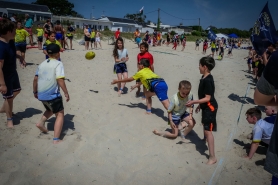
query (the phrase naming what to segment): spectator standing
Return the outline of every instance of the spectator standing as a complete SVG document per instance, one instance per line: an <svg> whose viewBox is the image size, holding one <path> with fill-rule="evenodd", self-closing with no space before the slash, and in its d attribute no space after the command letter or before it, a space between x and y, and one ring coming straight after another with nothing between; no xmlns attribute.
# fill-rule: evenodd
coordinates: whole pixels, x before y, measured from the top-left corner
<svg viewBox="0 0 278 185"><path fill-rule="evenodd" d="M25 14L25 30L29 33L30 37L30 45L33 45L33 40L32 29L33 23L34 25L32 18L30 18L29 14Z"/></svg>

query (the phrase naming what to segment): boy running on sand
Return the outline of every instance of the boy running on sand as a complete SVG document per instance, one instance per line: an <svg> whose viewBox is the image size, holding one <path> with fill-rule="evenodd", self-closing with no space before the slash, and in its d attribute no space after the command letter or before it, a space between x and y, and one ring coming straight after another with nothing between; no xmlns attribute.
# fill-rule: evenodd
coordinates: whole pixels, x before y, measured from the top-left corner
<svg viewBox="0 0 278 185"><path fill-rule="evenodd" d="M214 137L212 133L212 131L217 131L216 115L218 107L218 105L216 100L214 96L215 90L214 80L213 77L210 73L210 72L215 66L215 62L213 58L209 57L204 57L200 59L199 68L201 74L203 75L200 81L198 92L199 100L193 100L186 103L186 106L191 106L194 104L199 104L195 111L197 114L202 108L202 123L204 127L204 131L205 137L208 143L209 153L209 158L207 164L213 164L217 162L217 160L215 156L214 143Z"/></svg>
<svg viewBox="0 0 278 185"><path fill-rule="evenodd" d="M182 139L192 130L196 123L193 117L192 118L193 111L193 107L190 107L189 113L188 111L187 113L187 108L185 105L189 100L193 100L193 94L189 91L191 91L191 83L188 81L184 80L179 83L178 93L174 94L173 96L170 100L170 105L168 109L168 120L172 130L172 133L168 132L160 132L156 130L153 131L154 134L165 137L170 138L176 138L178 135L178 131L180 130ZM182 122L186 122L188 125L183 132L181 131L182 127L183 129Z"/></svg>
<svg viewBox="0 0 278 185"><path fill-rule="evenodd" d="M152 100L152 96L156 95L163 105L167 111L170 103L167 95L168 87L165 81L156 74L149 68L150 64L149 60L145 59L141 59L140 62L139 67L140 71L139 71L132 77L120 80L113 80L111 83L112 85L121 82L132 82L132 81L140 79L140 81L144 86L147 90L145 93L147 106L146 114L151 114ZM133 86L132 85L131 90L132 90L139 86L141 84L137 84Z"/></svg>
<svg viewBox="0 0 278 185"><path fill-rule="evenodd" d="M61 94L59 89L61 88L63 90L67 103L70 99L65 82L64 78L65 78L63 63L57 60L60 58L60 47L55 44L49 44L46 49L48 54L50 58L45 60L39 65L34 78L33 85L33 89L34 97L41 101L46 109L41 119L36 125L42 132L47 133L48 131L45 125L46 120L55 114L56 118L54 129L54 133L53 144L56 144L60 142L60 134L63 126L64 118L64 108Z"/></svg>
<svg viewBox="0 0 278 185"><path fill-rule="evenodd" d="M26 64L23 57L21 55L17 55L15 46L14 39L16 33L15 24L11 21L4 19L0 21L0 92L3 96L4 102L1 109L0 108L0 113L6 113L7 119L7 127L12 129L13 125L13 120L12 116L13 106L13 101L18 94L20 93L21 89L18 74L16 70L16 58L19 58L22 65L25 66Z"/></svg>

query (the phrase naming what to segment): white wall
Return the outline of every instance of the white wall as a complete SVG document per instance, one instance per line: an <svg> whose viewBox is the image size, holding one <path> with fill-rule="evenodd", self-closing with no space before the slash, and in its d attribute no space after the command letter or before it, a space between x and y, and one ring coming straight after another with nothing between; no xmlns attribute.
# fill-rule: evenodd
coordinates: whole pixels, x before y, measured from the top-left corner
<svg viewBox="0 0 278 185"><path fill-rule="evenodd" d="M151 34L155 31L153 30L155 29L147 27L143 27L141 30L141 33L146 33L144 32L149 31L149 34Z"/></svg>

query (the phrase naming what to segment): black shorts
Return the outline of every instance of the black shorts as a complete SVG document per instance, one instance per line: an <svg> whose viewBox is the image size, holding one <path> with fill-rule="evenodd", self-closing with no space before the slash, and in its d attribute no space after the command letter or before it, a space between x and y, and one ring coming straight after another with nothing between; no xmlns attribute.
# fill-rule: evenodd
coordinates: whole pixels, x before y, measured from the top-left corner
<svg viewBox="0 0 278 185"><path fill-rule="evenodd" d="M19 52L25 53L27 48L26 49L26 44L18 44L20 45L16 45L16 51L21 51Z"/></svg>
<svg viewBox="0 0 278 185"><path fill-rule="evenodd" d="M219 48L216 48L216 52L218 52Z"/></svg>
<svg viewBox="0 0 278 185"><path fill-rule="evenodd" d="M94 43L95 42L95 38L91 38L91 43Z"/></svg>
<svg viewBox="0 0 278 185"><path fill-rule="evenodd" d="M91 38L86 36L84 36L84 40L87 41L91 41Z"/></svg>
<svg viewBox="0 0 278 185"><path fill-rule="evenodd" d="M224 53L224 48L222 47L220 47L220 52L223 53Z"/></svg>
<svg viewBox="0 0 278 185"><path fill-rule="evenodd" d="M53 112L54 114L59 112L63 110L64 110L63 104L62 97L58 97L58 98L52 100L46 101L42 101L43 104L46 109L47 110Z"/></svg>
<svg viewBox="0 0 278 185"><path fill-rule="evenodd" d="M41 36L39 37L37 37L37 41L39 42L43 42L43 37Z"/></svg>
<svg viewBox="0 0 278 185"><path fill-rule="evenodd" d="M6 99L12 98L13 97L13 93L21 90L21 88L19 80L18 74L16 71L8 75L4 75L5 85L6 83L7 90L6 94L3 94L3 98Z"/></svg>
<svg viewBox="0 0 278 185"><path fill-rule="evenodd" d="M202 109L202 123L204 127L204 130L211 131L217 131L217 124L216 119L217 109L214 109L214 111L212 111L208 109L204 109L203 111Z"/></svg>
<svg viewBox="0 0 278 185"><path fill-rule="evenodd" d="M127 71L127 67L126 63L118 63L114 65L114 70L113 68L114 73L118 74L119 73L124 73L129 71Z"/></svg>
<svg viewBox="0 0 278 185"><path fill-rule="evenodd" d="M256 68L255 62L252 62L252 68Z"/></svg>

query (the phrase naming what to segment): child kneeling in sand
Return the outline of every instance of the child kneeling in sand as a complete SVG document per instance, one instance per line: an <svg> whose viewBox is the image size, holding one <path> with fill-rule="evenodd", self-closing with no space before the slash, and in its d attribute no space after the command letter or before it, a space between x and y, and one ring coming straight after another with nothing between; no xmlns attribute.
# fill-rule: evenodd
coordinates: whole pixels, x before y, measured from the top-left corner
<svg viewBox="0 0 278 185"><path fill-rule="evenodd" d="M246 115L246 120L247 120L249 124L254 124L254 128L253 129L252 134L248 135L248 137L247 138L252 140L251 148L249 152L249 154L245 155L244 158L252 159L252 158L256 151L261 141L266 144L268 145L269 144L272 133L273 132L274 124L264 121L266 120L261 119L262 114L260 110L257 108L251 108L247 110Z"/></svg>
<svg viewBox="0 0 278 185"><path fill-rule="evenodd" d="M147 90L145 93L146 98L147 108L146 112L147 114L151 114L152 100L152 96L156 95L159 99L167 111L170 103L167 95L168 87L165 81L156 74L149 68L150 66L150 61L147 59L142 58L138 66L139 70L133 77L127 78L120 80L113 80L111 83L112 85L117 83L124 82L131 82L135 80L139 80L140 78L140 83L138 83L130 88L132 90L139 87L142 83Z"/></svg>
<svg viewBox="0 0 278 185"><path fill-rule="evenodd" d="M190 110L191 111L187 112L188 107L184 105L190 100L193 100L193 94L189 91L191 91L191 83L188 81L184 80L179 83L179 92L173 95L173 96L170 100L170 105L168 108L168 118L170 125L172 129L172 133L168 132L159 132L156 130L153 131L154 134L165 137L170 138L175 138L179 135L178 134L179 129L181 131L180 136L181 134L182 139L192 130L196 123L193 117L192 118L193 110L193 106L190 106ZM183 127L182 123L184 121L188 124L183 133L181 130Z"/></svg>
<svg viewBox="0 0 278 185"><path fill-rule="evenodd" d="M70 98L66 86L64 79L65 78L64 71L63 63L57 60L60 58L60 47L56 44L49 44L46 49L49 56L49 58L44 61L39 65L34 78L33 85L34 97L41 101L46 109L40 121L36 125L42 132L47 133L48 131L45 125L46 120L55 114L56 118L54 129L54 134L53 143L56 144L60 142L60 134L63 126L64 118L64 110L62 98L59 88L62 88L67 102L71 99Z"/></svg>

